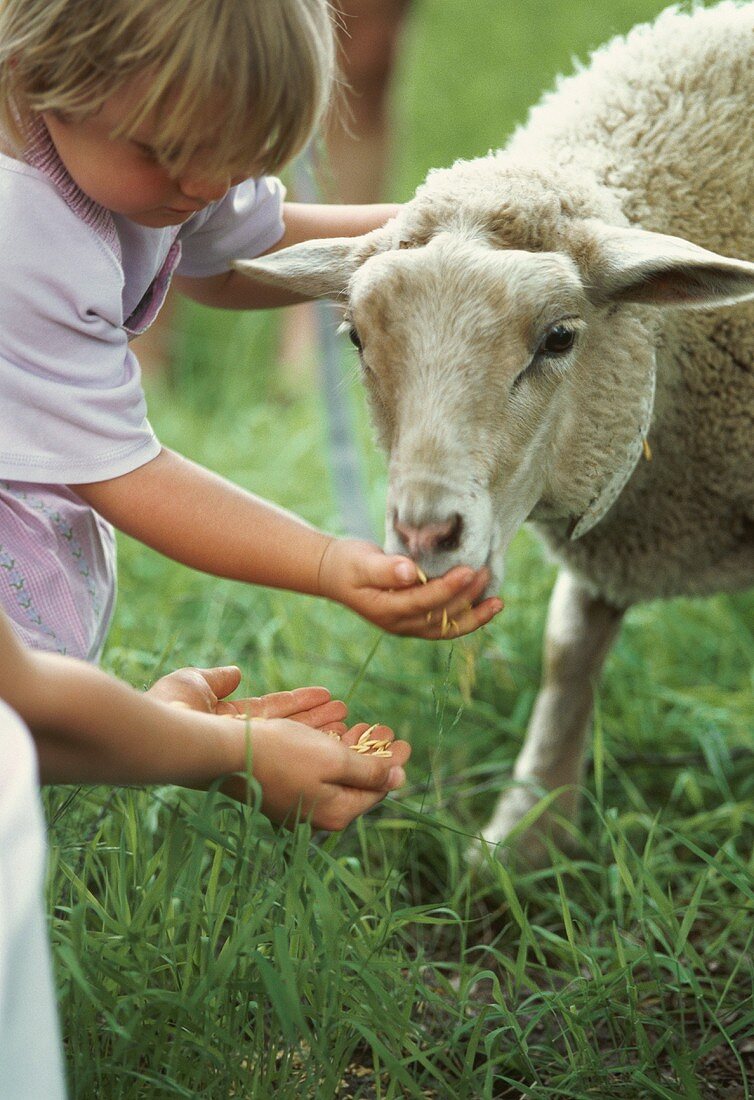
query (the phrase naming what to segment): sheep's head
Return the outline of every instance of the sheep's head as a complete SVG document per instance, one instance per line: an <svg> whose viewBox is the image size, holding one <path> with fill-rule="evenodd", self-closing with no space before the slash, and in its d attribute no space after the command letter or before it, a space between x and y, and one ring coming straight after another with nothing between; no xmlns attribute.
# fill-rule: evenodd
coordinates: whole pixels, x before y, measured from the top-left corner
<svg viewBox="0 0 754 1100"><path fill-rule="evenodd" d="M490 565L496 582L502 578L502 557L513 535L527 517L558 523L578 538L603 517L632 473L650 423L654 391L654 314L643 306L721 305L754 295L754 266L715 255L679 239L571 216L569 233L562 234L563 208L553 220L552 247L500 238L510 221L470 219L456 208L428 226L427 207L417 199L386 227L363 238L308 242L237 266L252 277L311 296L335 297L345 304L345 323L358 352L376 429L390 461L386 540L389 552L408 552L429 575L440 574L455 564Z"/></svg>

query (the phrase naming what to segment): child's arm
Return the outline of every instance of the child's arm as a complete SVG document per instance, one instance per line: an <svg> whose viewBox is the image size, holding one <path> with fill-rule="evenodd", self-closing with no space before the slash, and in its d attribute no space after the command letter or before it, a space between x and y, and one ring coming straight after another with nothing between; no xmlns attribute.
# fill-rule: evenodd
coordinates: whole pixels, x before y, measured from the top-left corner
<svg viewBox="0 0 754 1100"><path fill-rule="evenodd" d="M15 636L5 616L0 611L0 696L24 718L35 739L43 782L140 784L171 783L204 789L222 775L231 775L222 788L242 800L246 794L245 781L231 773L246 772L247 756L251 756L252 772L262 788L262 810L279 823L298 812L311 818L316 827L339 830L405 781L403 766L411 753L407 743L392 741L392 732L380 726L373 736L391 741L391 758L380 758L357 754L348 748L366 728L363 723L344 734L340 742L318 729L312 729L286 719L255 719L249 723L232 717L201 713L144 695L94 667L74 659L27 650Z"/></svg>
<svg viewBox="0 0 754 1100"><path fill-rule="evenodd" d="M330 237L359 236L381 226L398 212L399 206L392 204L354 205L328 205L285 203L283 210L285 228L283 236L270 251L274 251L306 240ZM229 309L250 309L269 308L293 304L302 301L301 297L285 291L259 284L234 270L220 275L203 278L175 277L174 284L181 293L205 305Z"/></svg>
<svg viewBox="0 0 754 1100"><path fill-rule="evenodd" d="M345 605L389 632L435 639L465 635L488 622L503 608L499 598L487 598L474 607L489 581L489 571L459 566L421 586L415 565L407 556L387 556L376 546L364 542L329 537L303 521L166 449L154 459L122 477L75 487L77 493L119 529L171 558L197 569L223 577L330 598Z"/></svg>

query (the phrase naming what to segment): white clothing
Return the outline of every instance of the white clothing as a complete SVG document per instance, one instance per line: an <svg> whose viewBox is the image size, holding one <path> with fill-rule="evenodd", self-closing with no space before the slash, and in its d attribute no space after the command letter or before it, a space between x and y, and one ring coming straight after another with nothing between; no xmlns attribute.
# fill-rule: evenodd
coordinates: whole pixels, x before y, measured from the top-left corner
<svg viewBox="0 0 754 1100"><path fill-rule="evenodd" d="M36 756L31 736L19 717L0 700L0 1099L5 1100L64 1100L66 1091L47 928L42 899L46 852L45 830L38 788Z"/></svg>

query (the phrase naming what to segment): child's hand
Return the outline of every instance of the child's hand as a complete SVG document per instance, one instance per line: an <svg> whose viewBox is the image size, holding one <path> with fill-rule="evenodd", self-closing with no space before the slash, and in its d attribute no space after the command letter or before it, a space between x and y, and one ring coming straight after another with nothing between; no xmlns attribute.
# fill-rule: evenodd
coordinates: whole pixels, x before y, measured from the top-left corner
<svg viewBox="0 0 754 1100"><path fill-rule="evenodd" d="M325 549L320 568L321 594L342 603L386 631L429 639L454 638L467 634L488 623L504 606L498 597L488 598L473 606L489 582L490 574L486 568L475 571L465 566L456 566L440 577L421 583L416 565L410 558L396 555L388 556L374 544L350 539L333 539Z"/></svg>
<svg viewBox="0 0 754 1100"><path fill-rule="evenodd" d="M235 665L210 669L188 667L177 670L159 679L147 692L150 697L185 708L218 715L248 716L258 718L285 718L315 728L343 733L346 729L344 721L348 710L343 702L333 699L325 687L308 687L230 701L225 697L237 688L241 678L241 672Z"/></svg>
<svg viewBox="0 0 754 1100"><path fill-rule="evenodd" d="M287 720L255 719L250 725L252 771L262 790L262 811L276 823L293 822L297 816L310 819L314 827L334 831L340 830L384 798L389 791L402 786L405 781L404 766L410 755L410 747L405 741L395 741L393 732L387 726L377 726L370 734L370 739L390 741L390 757L360 754L350 748L368 728L366 723L360 723L345 732L339 740L319 730L309 729ZM240 777L233 777L222 788L238 799L245 797L245 784Z"/></svg>

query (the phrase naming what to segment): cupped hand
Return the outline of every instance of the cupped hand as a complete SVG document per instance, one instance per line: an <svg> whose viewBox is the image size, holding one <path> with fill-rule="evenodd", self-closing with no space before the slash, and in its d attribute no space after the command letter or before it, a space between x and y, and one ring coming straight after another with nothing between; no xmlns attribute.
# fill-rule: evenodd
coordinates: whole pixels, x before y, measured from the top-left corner
<svg viewBox="0 0 754 1100"><path fill-rule="evenodd" d="M347 730L338 738L320 730L308 728L288 720L256 719L249 726L251 741L251 770L262 791L262 811L278 824L292 824L299 819L309 819L314 827L331 831L341 830L405 782L404 766L412 752L407 742L396 740L390 727L379 725L371 729L370 740L389 742L390 757L355 752L352 747L369 728L366 723L360 723ZM243 797L243 780L234 776L223 789L237 797Z"/></svg>
<svg viewBox="0 0 754 1100"><path fill-rule="evenodd" d="M491 621L504 607L497 596L479 600L490 580L489 570L485 567L476 571L466 566L455 566L442 576L422 583L415 563L409 558L398 555L386 555L377 545L353 539L333 539L325 550L320 567L320 589L322 594L346 605L366 619L388 632L434 640L455 638L470 633Z"/></svg>
<svg viewBox="0 0 754 1100"><path fill-rule="evenodd" d="M288 719L314 728L344 733L346 728L344 721L348 710L342 701L334 700L326 688L317 686L299 688L260 696L231 700L226 697L237 688L241 679L241 672L235 665L208 669L189 667L176 670L158 680L146 693L152 697L176 706L211 714L274 719Z"/></svg>

